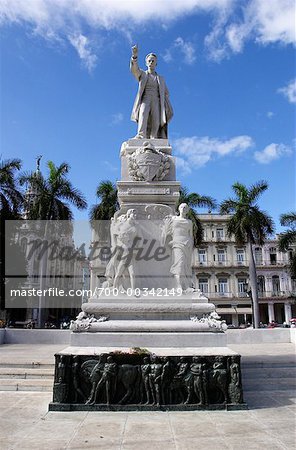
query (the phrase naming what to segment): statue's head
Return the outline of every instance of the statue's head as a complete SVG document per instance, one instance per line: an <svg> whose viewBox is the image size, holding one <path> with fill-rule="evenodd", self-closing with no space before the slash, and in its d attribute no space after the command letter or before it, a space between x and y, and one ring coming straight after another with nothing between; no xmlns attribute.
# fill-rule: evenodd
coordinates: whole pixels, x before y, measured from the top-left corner
<svg viewBox="0 0 296 450"><path fill-rule="evenodd" d="M146 56L145 60L147 68L149 69L149 68L154 70L157 64L157 58L156 54L152 53L150 53Z"/></svg>
<svg viewBox="0 0 296 450"><path fill-rule="evenodd" d="M187 204L188 203L182 203L180 204L178 209L181 216L184 217L188 214L189 210L189 208Z"/></svg>

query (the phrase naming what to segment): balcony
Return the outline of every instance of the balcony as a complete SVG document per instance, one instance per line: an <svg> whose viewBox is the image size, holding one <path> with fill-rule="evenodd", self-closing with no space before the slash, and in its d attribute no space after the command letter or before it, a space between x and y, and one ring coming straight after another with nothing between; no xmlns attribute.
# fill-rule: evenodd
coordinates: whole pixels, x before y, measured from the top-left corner
<svg viewBox="0 0 296 450"><path fill-rule="evenodd" d="M237 259L231 260L225 259L227 260L221 261L217 261L209 260L203 261L195 260L194 262L194 266L197 267L210 267L208 268L215 267L248 267L248 260L240 261L235 260Z"/></svg>
<svg viewBox="0 0 296 450"><path fill-rule="evenodd" d="M287 265L290 263L287 261L272 261L272 262L267 260L259 259L255 261L256 266L263 266L268 267L272 266L273 267L278 266L276 267L280 266L282 267Z"/></svg>
<svg viewBox="0 0 296 450"><path fill-rule="evenodd" d="M269 298L274 297L272 298L284 297L288 297L292 294L291 293L287 291L283 291L274 290L270 291L259 291L258 293L258 297L261 298Z"/></svg>
<svg viewBox="0 0 296 450"><path fill-rule="evenodd" d="M240 292L236 295L240 298L249 298L249 296L247 292Z"/></svg>
<svg viewBox="0 0 296 450"><path fill-rule="evenodd" d="M205 296L212 299L221 299L225 298L225 299L229 298L233 298L235 296L231 293L233 292L207 292L209 293L204 293Z"/></svg>

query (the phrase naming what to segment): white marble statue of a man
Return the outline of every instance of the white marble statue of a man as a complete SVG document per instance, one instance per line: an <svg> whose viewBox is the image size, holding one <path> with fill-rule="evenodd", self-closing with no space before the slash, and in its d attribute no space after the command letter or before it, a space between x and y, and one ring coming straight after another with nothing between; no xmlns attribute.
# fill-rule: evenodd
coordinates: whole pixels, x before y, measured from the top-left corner
<svg viewBox="0 0 296 450"><path fill-rule="evenodd" d="M149 53L146 57L147 70L145 71L139 68L138 63L138 48L136 45L132 47L132 56L130 62L130 70L139 83L138 92L134 104L131 117L132 120L138 122L138 131L135 137L143 139L167 138L167 125L173 115L173 110L169 100L169 93L163 77L159 75L155 70L157 63L157 56L153 53Z"/></svg>

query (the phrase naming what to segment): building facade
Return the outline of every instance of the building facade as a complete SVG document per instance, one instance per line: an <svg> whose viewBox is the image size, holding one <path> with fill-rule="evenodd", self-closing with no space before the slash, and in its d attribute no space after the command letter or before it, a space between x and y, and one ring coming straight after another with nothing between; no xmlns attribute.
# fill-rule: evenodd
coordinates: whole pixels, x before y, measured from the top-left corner
<svg viewBox="0 0 296 450"><path fill-rule="evenodd" d="M73 234L73 228L70 222L67 230L61 231L59 225L67 222L59 221L51 222L51 236L46 238L40 232L42 221L34 221L24 220L19 222L15 236L15 241L21 248L26 261L26 272L18 274L23 280L22 285L18 287L28 292L27 296L16 299L16 307L10 308L9 317L12 322L28 322L32 320L37 322L40 311L39 297L29 295L29 291L44 289L51 293L43 297L42 310L43 323L48 322L58 326L64 318L75 318L80 311L81 305L85 300L84 294L89 288L89 260L75 245ZM43 269L41 268L43 258L47 259ZM45 279L41 285L41 278ZM19 306L20 298L22 302Z"/></svg>
<svg viewBox="0 0 296 450"><path fill-rule="evenodd" d="M203 242L194 252L194 260L193 264L196 286L216 305L217 311L227 323L236 326L247 323L252 323L252 301L249 295L250 288L249 284L248 267L249 263L245 246L238 246L233 236L229 237L227 233L227 225L230 215L206 214L197 215L203 225L204 235ZM266 241L264 247L253 246L257 271L260 315L260 320L265 324L275 321L280 324L287 322L296 315L295 299L296 295L296 280L292 279L289 273L289 252L279 252L277 238Z"/></svg>

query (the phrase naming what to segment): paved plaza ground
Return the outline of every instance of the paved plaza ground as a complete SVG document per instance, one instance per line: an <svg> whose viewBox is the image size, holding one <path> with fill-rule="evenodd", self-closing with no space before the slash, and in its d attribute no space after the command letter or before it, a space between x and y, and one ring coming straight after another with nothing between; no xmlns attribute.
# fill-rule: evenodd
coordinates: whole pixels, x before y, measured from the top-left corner
<svg viewBox="0 0 296 450"><path fill-rule="evenodd" d="M294 449L296 444L295 437L295 370L290 370L295 361L295 345L287 344L233 345L229 347L241 353L243 358L243 374L245 381L245 399L250 409L246 411L147 412L72 412L68 413L48 412L48 404L52 398L51 392L0 391L0 416L1 420L0 437L0 450L13 449L23 450L28 449L109 449L136 450L145 449L160 450L181 449L259 449L263 448L274 449ZM41 363L50 360L55 351L61 350L65 346L35 345L1 345L0 350L0 361L2 365L17 357L20 363L30 360ZM275 365L278 376L274 379L271 364Z"/></svg>

